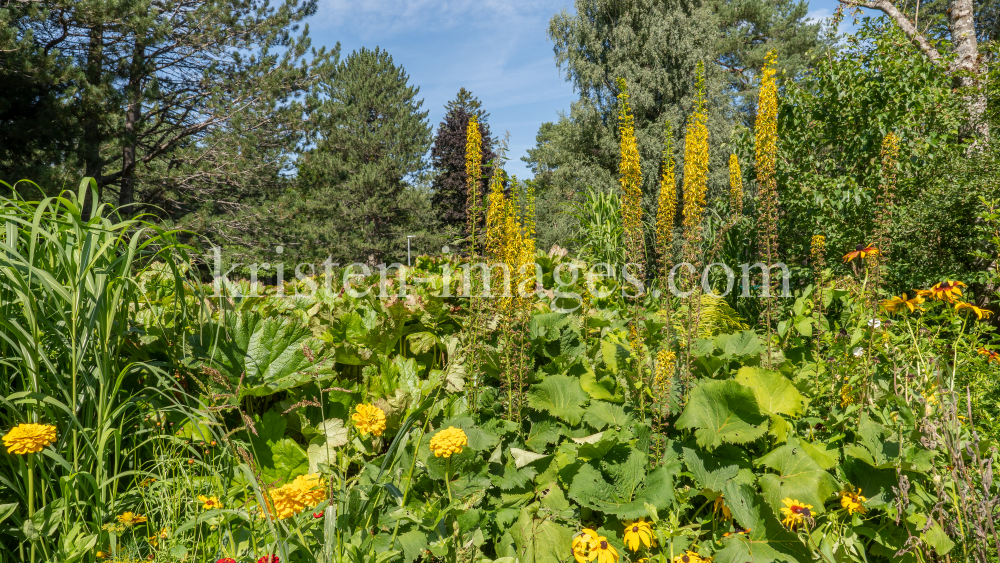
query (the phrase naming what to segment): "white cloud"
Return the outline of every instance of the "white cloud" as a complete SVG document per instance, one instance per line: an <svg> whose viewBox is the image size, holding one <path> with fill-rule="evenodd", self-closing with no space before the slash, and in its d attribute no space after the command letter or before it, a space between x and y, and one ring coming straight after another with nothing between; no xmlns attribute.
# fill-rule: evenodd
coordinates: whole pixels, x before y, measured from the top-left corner
<svg viewBox="0 0 1000 563"><path fill-rule="evenodd" d="M808 12L805 19L808 21L817 22L822 22L829 18L833 15L832 11L826 8L821 8Z"/></svg>

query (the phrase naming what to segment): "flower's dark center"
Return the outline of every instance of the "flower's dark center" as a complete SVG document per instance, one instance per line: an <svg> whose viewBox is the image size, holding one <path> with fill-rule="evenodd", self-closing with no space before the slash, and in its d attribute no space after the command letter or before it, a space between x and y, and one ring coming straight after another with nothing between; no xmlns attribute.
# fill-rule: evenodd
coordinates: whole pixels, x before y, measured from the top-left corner
<svg viewBox="0 0 1000 563"><path fill-rule="evenodd" d="M684 563L689 563L690 561L690 557L686 555L685 555L681 558Z"/></svg>
<svg viewBox="0 0 1000 563"><path fill-rule="evenodd" d="M633 532L637 532L639 531L639 527L637 526L633 526L632 530Z"/></svg>
<svg viewBox="0 0 1000 563"><path fill-rule="evenodd" d="M856 246L856 251L861 251L865 249L867 245L863 244L859 244L857 245Z"/></svg>
<svg viewBox="0 0 1000 563"><path fill-rule="evenodd" d="M803 516L804 516L807 518L811 518L811 513L809 509L807 508L803 508L802 511Z"/></svg>
<svg viewBox="0 0 1000 563"><path fill-rule="evenodd" d="M601 549L606 549L608 548L608 544L606 541L602 541L600 545L601 545Z"/></svg>
<svg viewBox="0 0 1000 563"><path fill-rule="evenodd" d="M797 514L801 514L807 510L804 506L795 505L791 507L791 509L792 513Z"/></svg>

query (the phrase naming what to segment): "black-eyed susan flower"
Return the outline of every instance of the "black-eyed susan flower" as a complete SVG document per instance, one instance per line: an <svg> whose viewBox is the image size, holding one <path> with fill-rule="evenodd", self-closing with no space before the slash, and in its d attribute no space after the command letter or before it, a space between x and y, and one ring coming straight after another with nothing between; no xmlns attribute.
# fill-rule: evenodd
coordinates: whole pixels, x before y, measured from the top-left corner
<svg viewBox="0 0 1000 563"><path fill-rule="evenodd" d="M605 536L598 536L595 541L595 545L591 552L597 560L597 563L618 563L619 555L616 549L610 544Z"/></svg>
<svg viewBox="0 0 1000 563"><path fill-rule="evenodd" d="M631 520L624 522L624 539L626 547L633 552L638 551L640 544L650 548L654 540L651 525L643 518L635 520Z"/></svg>
<svg viewBox="0 0 1000 563"><path fill-rule="evenodd" d="M967 285L960 281L947 280L934 285L930 290L917 290L918 295L922 297L929 298L950 303L954 303L956 299L961 298L962 294L961 288Z"/></svg>
<svg viewBox="0 0 1000 563"><path fill-rule="evenodd" d="M961 302L955 305L956 312L968 312L974 314L977 318L977 320L983 320L988 318L993 315L993 312L989 310L980 308L972 304Z"/></svg>
<svg viewBox="0 0 1000 563"><path fill-rule="evenodd" d="M697 552L691 551L687 551L673 558L673 563L702 563L704 560Z"/></svg>
<svg viewBox="0 0 1000 563"><path fill-rule="evenodd" d="M595 550L599 536L593 529L585 529L575 536L572 541L572 549L574 557L578 563L585 563L593 560L596 556Z"/></svg>
<svg viewBox="0 0 1000 563"><path fill-rule="evenodd" d="M207 497L203 495L198 495L198 500L203 503L202 508L206 510L210 509L221 508L222 504L216 496Z"/></svg>
<svg viewBox="0 0 1000 563"><path fill-rule="evenodd" d="M857 513L865 514L867 510L864 504L867 500L861 493L860 489L854 490L850 490L850 489L841 493L841 504L844 509L846 509L850 515Z"/></svg>
<svg viewBox="0 0 1000 563"><path fill-rule="evenodd" d="M450 427L437 433L431 440L429 446L436 457L442 457L449 458L451 455L460 453L468 443L467 435L460 429L454 427Z"/></svg>
<svg viewBox="0 0 1000 563"><path fill-rule="evenodd" d="M45 447L55 442L56 438L56 427L52 425L30 423L26 424L19 424L9 431L2 439L9 454L22 455L39 452Z"/></svg>
<svg viewBox="0 0 1000 563"><path fill-rule="evenodd" d="M897 296L883 302L882 307L887 311L894 314L906 308L911 313L918 311L925 311L920 305L926 300L918 294L910 298L907 293L902 293L901 296Z"/></svg>
<svg viewBox="0 0 1000 563"><path fill-rule="evenodd" d="M879 249L871 245L858 244L854 251L850 252L843 256L843 262L846 263L850 262L857 258L864 259L873 256L879 255Z"/></svg>
<svg viewBox="0 0 1000 563"><path fill-rule="evenodd" d="M375 436L381 436L386 427L386 419L384 411L376 406L369 404L360 404L355 407L355 412L351 417L354 422L356 427L362 435L371 434Z"/></svg>
<svg viewBox="0 0 1000 563"><path fill-rule="evenodd" d="M790 498L786 498L781 501L785 506L779 510L783 516L781 523L790 529L793 529L812 518L811 510L814 506Z"/></svg>
<svg viewBox="0 0 1000 563"><path fill-rule="evenodd" d="M986 356L987 362L990 363L995 362L1000 363L1000 352L995 351L984 348L980 348L978 351L979 354Z"/></svg>
<svg viewBox="0 0 1000 563"><path fill-rule="evenodd" d="M127 511L117 517L118 522L126 527L146 522L147 518L141 515L130 511Z"/></svg>

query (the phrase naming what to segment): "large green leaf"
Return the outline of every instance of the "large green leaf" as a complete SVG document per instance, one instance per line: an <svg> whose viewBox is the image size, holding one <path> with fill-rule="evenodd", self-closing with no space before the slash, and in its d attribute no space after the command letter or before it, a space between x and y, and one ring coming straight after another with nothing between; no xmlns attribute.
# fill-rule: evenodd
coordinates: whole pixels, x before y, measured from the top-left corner
<svg viewBox="0 0 1000 563"><path fill-rule="evenodd" d="M787 416L799 416L804 412L805 399L788 379L778 372L757 367L741 367L734 378L737 382L751 389L761 410L770 414L779 414Z"/></svg>
<svg viewBox="0 0 1000 563"><path fill-rule="evenodd" d="M577 378L564 375L553 375L545 378L542 382L531 387L528 394L528 403L530 407L540 411L546 412L570 424L575 425L579 424L585 411L584 406L589 400L588 394L584 392Z"/></svg>
<svg viewBox="0 0 1000 563"><path fill-rule="evenodd" d="M709 449L717 447L723 443L747 443L755 440L767 433L768 419L761 411L750 389L732 380L726 381L709 380L701 383L692 390L688 403L676 423L677 427L683 429L695 429L695 435L699 445Z"/></svg>
<svg viewBox="0 0 1000 563"><path fill-rule="evenodd" d="M714 453L684 447L682 451L684 461L696 482L704 489L720 492L727 483L735 478L742 468L749 470L751 466L744 451L735 446L727 446L719 447Z"/></svg>
<svg viewBox="0 0 1000 563"><path fill-rule="evenodd" d="M584 419L590 425L599 430L601 430L607 426L617 426L619 427L627 425L631 420L622 406L602 401L594 401L587 409Z"/></svg>
<svg viewBox="0 0 1000 563"><path fill-rule="evenodd" d="M582 464L573 479L569 492L569 496L585 507L623 518L638 518L648 513L645 507L647 503L654 506L660 511L671 505L674 499L673 486L673 476L665 467L658 467L647 474L639 491L630 498L622 496L619 488L607 482L599 470L589 464Z"/></svg>
<svg viewBox="0 0 1000 563"><path fill-rule="evenodd" d="M775 514L759 495L753 492L749 485L730 482L723 489L727 507L731 510L734 520L750 532L739 534L734 534L722 540L723 548L716 553L714 559L715 563L768 563L777 562L800 563L812 560L808 551L796 535L783 527L780 523Z"/></svg>
<svg viewBox="0 0 1000 563"><path fill-rule="evenodd" d="M293 440L284 436L286 427L286 420L276 411L270 410L261 418L255 420L256 436L252 432L248 433L260 471L261 477L268 483L275 483L282 484L291 481L295 477L306 473L309 468L309 459L307 453Z"/></svg>
<svg viewBox="0 0 1000 563"><path fill-rule="evenodd" d="M765 497L773 510L778 513L784 498L790 498L812 505L814 514L825 511L823 505L840 486L836 479L819 465L799 444L795 438L791 438L788 443L770 452L758 461L761 464L778 472L776 474L768 473L760 477L760 483Z"/></svg>
<svg viewBox="0 0 1000 563"><path fill-rule="evenodd" d="M511 534L517 548L518 561L522 563L564 563L567 553L571 553L573 530L554 521L550 517L539 515L539 508L536 504L522 508L518 519L511 530Z"/></svg>

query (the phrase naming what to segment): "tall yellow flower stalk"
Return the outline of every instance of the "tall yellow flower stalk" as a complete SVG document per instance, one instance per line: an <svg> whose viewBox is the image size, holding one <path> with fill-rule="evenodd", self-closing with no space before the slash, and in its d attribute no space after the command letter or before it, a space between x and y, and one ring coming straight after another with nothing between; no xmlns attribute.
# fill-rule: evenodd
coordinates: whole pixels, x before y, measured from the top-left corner
<svg viewBox="0 0 1000 563"><path fill-rule="evenodd" d="M743 203L743 187L742 174L737 155L732 153L729 160L730 180L730 210L734 217L738 216L742 213Z"/></svg>
<svg viewBox="0 0 1000 563"><path fill-rule="evenodd" d="M676 219L677 203L677 197L675 173L675 164L673 156L673 139L669 121L666 121L664 129L664 147L661 166L661 175L656 222L657 252L661 258L663 269L663 278L665 282L670 269L673 232L673 227Z"/></svg>
<svg viewBox="0 0 1000 563"><path fill-rule="evenodd" d="M879 255L877 259L880 271L882 262L888 258L891 244L890 233L892 221L892 208L894 201L897 173L897 167L899 151L899 138L894 132L890 132L883 139L881 150L881 186L877 200L877 212L875 224L875 234L873 238L875 247L879 249Z"/></svg>
<svg viewBox="0 0 1000 563"><path fill-rule="evenodd" d="M622 202L622 221L628 258L628 262L637 265L641 272L644 265L644 247L642 223L642 171L634 125L634 120L628 100L629 96L625 79L618 77L619 123L621 160L619 168L621 189L623 193Z"/></svg>
<svg viewBox="0 0 1000 563"><path fill-rule="evenodd" d="M815 293L813 310L814 322L816 329L814 339L819 346L822 329L821 324L823 312L824 299L823 286L823 271L825 267L826 245L826 239L824 235L814 235L811 240L811 260L814 272L814 289ZM817 374L816 384L818 388L818 369Z"/></svg>
<svg viewBox="0 0 1000 563"><path fill-rule="evenodd" d="M762 72L755 129L755 148L760 214L758 222L758 240L762 262L768 265L777 262L778 244L778 199L776 169L777 151L777 118L778 106L776 74L776 51L772 50L767 56ZM765 316L768 334L767 366L770 367L771 357L772 313L771 299L765 299Z"/></svg>
<svg viewBox="0 0 1000 563"><path fill-rule="evenodd" d="M503 260L504 256L505 240L504 223L507 210L507 204L504 187L504 170L499 166L495 166L490 181L490 190L488 196L488 201L486 217L486 254L493 259Z"/></svg>
<svg viewBox="0 0 1000 563"><path fill-rule="evenodd" d="M694 112L689 118L686 130L683 187L683 220L687 257L693 260L697 245L701 238L701 223L706 201L709 155L709 135L707 125L707 110L705 84L705 72L703 62L698 62L696 74L696 95Z"/></svg>
<svg viewBox="0 0 1000 563"><path fill-rule="evenodd" d="M473 115L470 118L467 130L466 159L467 205L467 219L470 242L471 256L475 256L475 250L478 225L478 219L482 203L479 199L479 188L482 178L482 139L477 116Z"/></svg>

